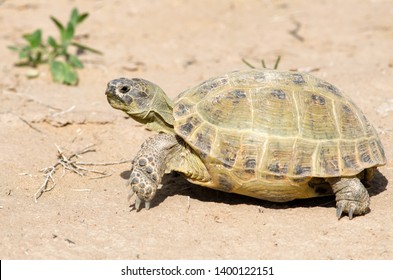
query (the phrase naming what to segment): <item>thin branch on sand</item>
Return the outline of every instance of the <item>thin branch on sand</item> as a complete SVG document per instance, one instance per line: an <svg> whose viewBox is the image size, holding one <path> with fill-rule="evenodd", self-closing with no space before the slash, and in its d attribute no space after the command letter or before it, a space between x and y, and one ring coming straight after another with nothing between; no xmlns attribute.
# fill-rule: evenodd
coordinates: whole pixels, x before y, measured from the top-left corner
<svg viewBox="0 0 393 280"><path fill-rule="evenodd" d="M66 170L68 170L81 176L85 176L89 173L99 174L100 175L92 178L93 179L98 179L111 176L112 174L103 171L81 167L82 166L104 166L120 164L131 162L131 160L124 160L113 162L103 162L99 163L89 162L79 162L72 159L79 158L83 154L90 152L95 152L94 144L88 145L82 149L67 155L63 151L59 146L55 144L57 151L57 162L51 166L41 169L40 172L43 172L44 178L45 178L43 183L34 195L35 202L37 202L38 198L45 192L51 191L56 185L54 174L58 171L60 167L63 167L63 175L65 174Z"/></svg>

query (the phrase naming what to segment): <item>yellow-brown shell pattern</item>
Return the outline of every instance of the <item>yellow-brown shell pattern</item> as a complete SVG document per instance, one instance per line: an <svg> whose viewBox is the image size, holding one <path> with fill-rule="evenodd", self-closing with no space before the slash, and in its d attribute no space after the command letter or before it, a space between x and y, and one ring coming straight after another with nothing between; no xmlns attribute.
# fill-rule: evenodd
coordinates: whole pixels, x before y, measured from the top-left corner
<svg viewBox="0 0 393 280"><path fill-rule="evenodd" d="M292 72L284 72L273 70L249 70L230 73L207 81L182 93L179 97L174 108L175 130L199 155L213 176L213 185L221 185L222 190L233 191L234 185L242 186L265 183L273 187L285 184L295 185L306 178L315 177L336 177L356 175L365 169L385 164L386 160L381 142L375 130L357 106L333 85L306 73Z"/></svg>

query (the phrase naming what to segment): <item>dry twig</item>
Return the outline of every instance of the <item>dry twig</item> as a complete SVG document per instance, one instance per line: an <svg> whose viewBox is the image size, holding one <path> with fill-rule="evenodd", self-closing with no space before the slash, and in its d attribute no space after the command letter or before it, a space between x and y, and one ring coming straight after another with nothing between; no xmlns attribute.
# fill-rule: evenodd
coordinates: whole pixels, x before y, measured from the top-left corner
<svg viewBox="0 0 393 280"><path fill-rule="evenodd" d="M10 114L12 114L17 117L18 117L19 121L20 120L27 125L32 129L36 131L36 132L43 133L43 132L31 124L30 122L18 115L13 113Z"/></svg>
<svg viewBox="0 0 393 280"><path fill-rule="evenodd" d="M304 37L300 35L299 36L299 32L301 28L301 23L295 20L293 20L294 24L295 24L295 28L294 29L289 31L289 35L290 34L298 40L302 42L304 41Z"/></svg>
<svg viewBox="0 0 393 280"><path fill-rule="evenodd" d="M96 179L107 177L113 175L106 172L93 169L89 169L81 167L81 165L100 166L105 166L126 163L131 161L129 160L125 160L114 162L101 163L85 162L78 162L71 159L80 157L80 155L90 152L95 152L94 145L95 144L91 144L80 150L72 153L70 155L66 155L59 146L55 144L57 151L57 162L51 166L41 169L40 172L43 172L45 179L43 183L34 195L35 202L37 202L38 198L45 192L52 190L56 185L54 175L60 166L64 167L63 168L63 177L67 169L68 170L81 176L85 176L89 173L99 174L100 176L91 178Z"/></svg>
<svg viewBox="0 0 393 280"><path fill-rule="evenodd" d="M65 110L63 110L59 112L53 113L51 116L53 117L65 114L70 112L74 110L76 107L77 106L73 105L71 107Z"/></svg>

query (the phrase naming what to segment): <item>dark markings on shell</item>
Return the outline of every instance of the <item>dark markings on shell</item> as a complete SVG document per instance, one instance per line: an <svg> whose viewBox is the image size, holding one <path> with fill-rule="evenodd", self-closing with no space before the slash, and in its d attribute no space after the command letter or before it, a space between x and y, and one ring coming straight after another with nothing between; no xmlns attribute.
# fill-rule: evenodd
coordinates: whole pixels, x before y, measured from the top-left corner
<svg viewBox="0 0 393 280"><path fill-rule="evenodd" d="M281 100L282 100L286 99L286 95L285 92L280 89L274 89L271 93L272 96Z"/></svg>
<svg viewBox="0 0 393 280"><path fill-rule="evenodd" d="M229 192L231 192L233 188L233 184L228 180L228 178L223 175L220 175L219 179L219 183L223 190Z"/></svg>
<svg viewBox="0 0 393 280"><path fill-rule="evenodd" d="M210 152L211 148L211 139L208 137L207 137L205 133L198 133L196 137L197 137L197 141L195 144L195 146L199 148L201 150L206 154Z"/></svg>
<svg viewBox="0 0 393 280"><path fill-rule="evenodd" d="M366 153L363 153L360 155L361 161L367 163L367 162L371 162L372 161L370 156L368 152L364 152Z"/></svg>
<svg viewBox="0 0 393 280"><path fill-rule="evenodd" d="M308 173L312 170L311 169L310 167L303 167L300 165L296 165L294 169L294 173L295 175L299 175L303 174Z"/></svg>
<svg viewBox="0 0 393 280"><path fill-rule="evenodd" d="M235 158L226 157L225 159L224 157L224 161L223 165L224 167L229 169L232 168L235 162Z"/></svg>
<svg viewBox="0 0 393 280"><path fill-rule="evenodd" d="M351 113L352 111L347 105L343 105L342 107L345 113Z"/></svg>
<svg viewBox="0 0 393 280"><path fill-rule="evenodd" d="M199 87L202 92L207 93L216 88L220 86L224 85L228 83L228 81L226 78L222 78L220 79L211 79L207 81L204 83Z"/></svg>
<svg viewBox="0 0 393 280"><path fill-rule="evenodd" d="M288 168L287 164L281 164L277 162L275 163L273 163L269 164L268 169L270 171L279 174L287 174L288 170Z"/></svg>
<svg viewBox="0 0 393 280"><path fill-rule="evenodd" d="M238 149L234 147L228 146L231 144L227 142L223 142L226 143L222 149L221 150L221 154L226 156L223 159L223 166L227 168L232 168L235 163L237 156Z"/></svg>
<svg viewBox="0 0 393 280"><path fill-rule="evenodd" d="M192 131L194 129L194 125L189 122L186 123L180 126L180 129L184 135L189 135Z"/></svg>
<svg viewBox="0 0 393 280"><path fill-rule="evenodd" d="M327 82L323 81L318 81L320 82L316 85L320 88L322 88L336 95L341 96L342 96L338 88L337 88L331 84Z"/></svg>
<svg viewBox="0 0 393 280"><path fill-rule="evenodd" d="M212 104L214 105L221 104L221 100L224 98L220 95L217 95L213 97Z"/></svg>
<svg viewBox="0 0 393 280"><path fill-rule="evenodd" d="M275 172L273 173L278 173L279 171L278 163L272 163L274 164L269 164L268 169L270 171Z"/></svg>
<svg viewBox="0 0 393 280"><path fill-rule="evenodd" d="M188 106L184 104L180 103L179 105L178 103L176 110L174 111L177 116L182 116L188 113L189 111L189 106Z"/></svg>
<svg viewBox="0 0 393 280"><path fill-rule="evenodd" d="M346 168L356 168L356 158L354 156L346 155L344 157L343 155L344 164Z"/></svg>
<svg viewBox="0 0 393 280"><path fill-rule="evenodd" d="M197 116L193 115L193 116L188 117L185 122L181 125L179 126L180 130L180 134L184 136L190 136L188 135L192 134L193 130L199 126L201 122L199 118Z"/></svg>
<svg viewBox="0 0 393 280"><path fill-rule="evenodd" d="M221 99L227 99L231 100L234 105L240 103L240 100L247 97L244 91L240 90L234 90L229 92L224 96L218 96L215 101L217 103L221 103Z"/></svg>
<svg viewBox="0 0 393 280"><path fill-rule="evenodd" d="M260 82L265 82L266 80L265 74L263 73L257 73L253 75L255 76L254 77L255 81Z"/></svg>
<svg viewBox="0 0 393 280"><path fill-rule="evenodd" d="M302 75L300 74L292 74L293 82L294 83L300 85L300 84L304 84L305 82L305 81Z"/></svg>
<svg viewBox="0 0 393 280"><path fill-rule="evenodd" d="M210 91L211 90L215 89L216 88L221 84L216 81L212 81L212 82L206 84L202 87Z"/></svg>
<svg viewBox="0 0 393 280"><path fill-rule="evenodd" d="M325 105L326 102L325 101L324 97L320 96L321 95L312 94L312 102L315 104L321 105Z"/></svg>
<svg viewBox="0 0 393 280"><path fill-rule="evenodd" d="M248 159L244 162L244 166L245 172L253 174L255 173L256 164L256 160L254 159Z"/></svg>
<svg viewBox="0 0 393 280"><path fill-rule="evenodd" d="M234 94L236 97L237 98L241 99L246 97L246 95L244 91L240 90L236 90L235 89Z"/></svg>

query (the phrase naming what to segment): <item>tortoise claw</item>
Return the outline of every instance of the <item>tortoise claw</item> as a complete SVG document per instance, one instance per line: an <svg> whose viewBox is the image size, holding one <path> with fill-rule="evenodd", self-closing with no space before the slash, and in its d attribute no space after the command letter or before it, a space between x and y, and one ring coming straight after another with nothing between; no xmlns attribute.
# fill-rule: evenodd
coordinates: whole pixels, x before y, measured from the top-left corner
<svg viewBox="0 0 393 280"><path fill-rule="evenodd" d="M140 210L141 206L141 204L142 200L137 196L135 201L134 208L138 211Z"/></svg>
<svg viewBox="0 0 393 280"><path fill-rule="evenodd" d="M356 208L356 207L355 205L351 205L348 212L349 219L352 220L354 212L355 212Z"/></svg>
<svg viewBox="0 0 393 280"><path fill-rule="evenodd" d="M360 215L365 214L369 212L369 208L367 206L363 211L360 205L359 204L351 202L349 202L341 201L336 204L336 214L338 219L340 219L341 218L343 213L347 213L350 221L351 220L353 219L355 215Z"/></svg>
<svg viewBox="0 0 393 280"><path fill-rule="evenodd" d="M339 221L342 215L343 209L343 208L341 204L338 204L336 210L336 215L338 219Z"/></svg>
<svg viewBox="0 0 393 280"><path fill-rule="evenodd" d="M136 211L140 211L142 207L141 208L142 202L144 202L145 206L144 208L147 210L149 210L151 205L150 201L144 201L137 196L134 204L134 208Z"/></svg>

